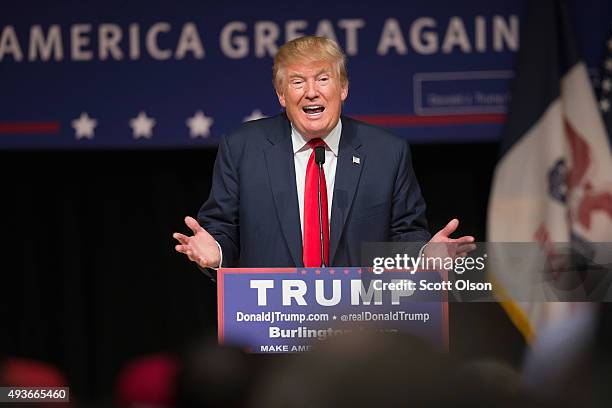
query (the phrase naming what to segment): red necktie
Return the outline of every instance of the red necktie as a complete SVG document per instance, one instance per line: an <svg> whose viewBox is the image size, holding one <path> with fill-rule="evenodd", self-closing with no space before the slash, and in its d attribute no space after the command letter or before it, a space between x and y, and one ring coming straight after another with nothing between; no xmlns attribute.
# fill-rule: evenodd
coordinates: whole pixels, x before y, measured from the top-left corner
<svg viewBox="0 0 612 408"><path fill-rule="evenodd" d="M308 163L306 171L304 198L304 231L303 260L305 267L321 267L320 228L318 206L318 166L315 162L315 147L321 146L326 147L325 142L318 138L309 141L308 143L312 150ZM329 266L328 260L329 256L329 229L328 210L327 189L324 171L322 169L320 186L321 190L321 202L323 231L324 253L324 262L326 266Z"/></svg>

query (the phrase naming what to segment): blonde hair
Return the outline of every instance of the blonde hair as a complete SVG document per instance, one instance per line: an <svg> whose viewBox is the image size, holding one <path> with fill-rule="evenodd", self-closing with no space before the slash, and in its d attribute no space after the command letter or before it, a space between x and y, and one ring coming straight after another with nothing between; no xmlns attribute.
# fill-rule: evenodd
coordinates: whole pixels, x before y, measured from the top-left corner
<svg viewBox="0 0 612 408"><path fill-rule="evenodd" d="M340 79L342 87L348 84L348 76L346 68L346 57L336 42L327 38L319 36L304 36L285 43L278 51L274 59L273 72L272 78L274 87L278 92L282 92L285 76L285 69L289 64L304 62L328 62L334 65L334 69L336 76Z"/></svg>

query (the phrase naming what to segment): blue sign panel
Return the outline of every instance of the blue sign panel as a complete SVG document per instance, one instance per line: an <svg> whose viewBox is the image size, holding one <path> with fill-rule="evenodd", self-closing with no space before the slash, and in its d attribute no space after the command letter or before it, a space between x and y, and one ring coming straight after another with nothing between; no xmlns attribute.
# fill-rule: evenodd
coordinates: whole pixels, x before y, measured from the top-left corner
<svg viewBox="0 0 612 408"><path fill-rule="evenodd" d="M329 337L364 330L411 333L424 339L440 350L448 350L448 312L447 291L435 285L444 285L439 273L422 271L413 274L402 271L387 273L379 276L360 268L290 268L286 269L219 269L218 274L218 330L220 342L239 346L253 353L296 352L307 351ZM422 286L416 286L425 282L432 288L425 292Z"/></svg>

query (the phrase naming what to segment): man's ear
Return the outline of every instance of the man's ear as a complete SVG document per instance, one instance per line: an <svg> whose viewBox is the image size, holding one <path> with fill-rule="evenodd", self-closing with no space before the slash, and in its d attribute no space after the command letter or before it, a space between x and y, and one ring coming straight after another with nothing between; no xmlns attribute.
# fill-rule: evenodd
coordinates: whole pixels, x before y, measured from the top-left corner
<svg viewBox="0 0 612 408"><path fill-rule="evenodd" d="M349 86L348 81L343 87L342 85L341 92L341 98L342 102L344 102L348 96Z"/></svg>
<svg viewBox="0 0 612 408"><path fill-rule="evenodd" d="M284 95L285 94L281 94L277 89L276 93L280 104L283 108L286 108L286 101Z"/></svg>

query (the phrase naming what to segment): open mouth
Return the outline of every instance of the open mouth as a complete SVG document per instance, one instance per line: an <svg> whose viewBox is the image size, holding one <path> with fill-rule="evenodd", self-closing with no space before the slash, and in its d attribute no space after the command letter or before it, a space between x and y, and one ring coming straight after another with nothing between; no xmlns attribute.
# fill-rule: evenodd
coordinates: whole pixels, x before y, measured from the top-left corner
<svg viewBox="0 0 612 408"><path fill-rule="evenodd" d="M326 108L320 105L311 105L309 106L304 106L302 109L305 113L309 115L314 115L323 112L325 109Z"/></svg>

